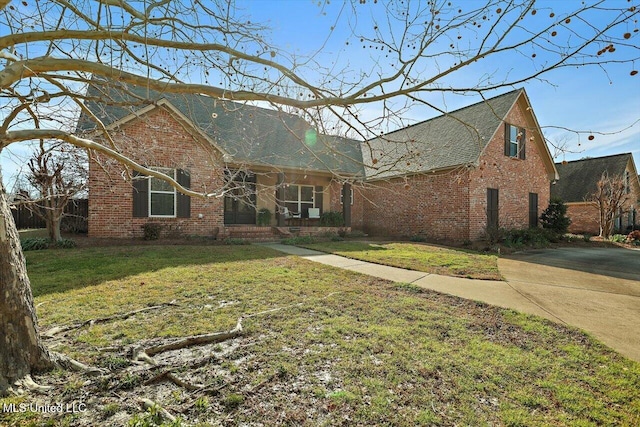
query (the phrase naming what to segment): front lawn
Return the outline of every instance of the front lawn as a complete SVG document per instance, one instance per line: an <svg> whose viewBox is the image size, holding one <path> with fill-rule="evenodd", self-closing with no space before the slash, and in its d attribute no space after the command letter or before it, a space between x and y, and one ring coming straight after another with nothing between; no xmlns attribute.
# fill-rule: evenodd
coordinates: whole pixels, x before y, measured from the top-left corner
<svg viewBox="0 0 640 427"><path fill-rule="evenodd" d="M397 267L443 275L479 279L502 280L497 265L497 256L484 254L417 243L386 243L382 244L374 243L346 241L325 242L303 245L308 248L360 260Z"/></svg>
<svg viewBox="0 0 640 427"><path fill-rule="evenodd" d="M640 421L640 364L624 358L580 332L534 317L322 265L257 246L194 246L142 247L53 250L26 253L42 330L153 306L158 307L126 317L86 324L46 340L48 346L108 371L98 378L60 370L34 377L38 383L56 386L49 394L0 399L0 405L61 402L86 404L86 412L55 414L29 411L0 413L0 425L91 425L154 425L161 420L159 405L145 411L140 404L142 398L151 399L187 425L274 425L319 426L385 425L402 426L431 425L506 425L510 426L561 425L637 425ZM244 315L242 336L219 343L156 354L156 367L132 359L131 349L148 347L170 337L229 330Z"/></svg>

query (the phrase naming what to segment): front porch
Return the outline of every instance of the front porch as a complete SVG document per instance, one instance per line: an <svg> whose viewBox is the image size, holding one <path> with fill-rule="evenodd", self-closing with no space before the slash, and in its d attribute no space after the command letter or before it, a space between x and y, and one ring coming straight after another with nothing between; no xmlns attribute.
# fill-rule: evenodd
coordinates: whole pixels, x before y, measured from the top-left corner
<svg viewBox="0 0 640 427"><path fill-rule="evenodd" d="M298 172L261 172L229 171L227 179L233 183L232 188L226 193L224 201L224 227L236 234L242 234L241 229L250 230L252 235L267 234L263 229L270 226L281 230L280 234L286 234L287 230L292 229L297 233L320 233L328 228L322 225L345 227L351 227L351 211L353 203L353 191L349 182L337 182L329 174L302 174Z"/></svg>
<svg viewBox="0 0 640 427"><path fill-rule="evenodd" d="M338 233L351 231L351 227L331 227L309 226L267 226L245 225L225 225L217 239L238 239L247 240L253 242L264 242L277 241L291 237L306 236L316 236L337 235Z"/></svg>

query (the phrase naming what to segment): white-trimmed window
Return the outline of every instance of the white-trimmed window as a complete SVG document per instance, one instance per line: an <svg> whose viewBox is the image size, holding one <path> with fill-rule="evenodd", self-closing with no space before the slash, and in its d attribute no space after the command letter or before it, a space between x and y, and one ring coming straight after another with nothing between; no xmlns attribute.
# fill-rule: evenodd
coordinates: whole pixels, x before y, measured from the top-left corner
<svg viewBox="0 0 640 427"><path fill-rule="evenodd" d="M149 199L149 217L176 217L177 204L176 189L167 182L157 178L149 177L149 191L148 195ZM169 168L154 167L153 170L164 174L176 179L176 170Z"/></svg>
<svg viewBox="0 0 640 427"><path fill-rule="evenodd" d="M506 124L505 129L505 150L504 154L510 157L516 158L525 159L525 150L526 132L524 128L515 126L514 125Z"/></svg>
<svg viewBox="0 0 640 427"><path fill-rule="evenodd" d="M308 217L308 209L314 207L314 187L306 185L297 185L291 184L286 187L285 192L285 205L292 214L301 214L303 218Z"/></svg>

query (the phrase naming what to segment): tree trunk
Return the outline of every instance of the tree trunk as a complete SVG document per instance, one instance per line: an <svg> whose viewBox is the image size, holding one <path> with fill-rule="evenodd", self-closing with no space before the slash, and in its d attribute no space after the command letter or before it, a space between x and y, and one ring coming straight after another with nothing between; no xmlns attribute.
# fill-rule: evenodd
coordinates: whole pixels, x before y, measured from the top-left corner
<svg viewBox="0 0 640 427"><path fill-rule="evenodd" d="M37 326L37 320L30 283L27 274L25 261L20 244L19 236L10 209L0 174L0 395L4 394L13 383L29 375L33 372L46 369L52 367L50 356L42 344Z"/></svg>
<svg viewBox="0 0 640 427"><path fill-rule="evenodd" d="M62 240L61 233L61 217L57 215L57 211L50 211L46 212L46 224L50 240L53 242L57 242Z"/></svg>

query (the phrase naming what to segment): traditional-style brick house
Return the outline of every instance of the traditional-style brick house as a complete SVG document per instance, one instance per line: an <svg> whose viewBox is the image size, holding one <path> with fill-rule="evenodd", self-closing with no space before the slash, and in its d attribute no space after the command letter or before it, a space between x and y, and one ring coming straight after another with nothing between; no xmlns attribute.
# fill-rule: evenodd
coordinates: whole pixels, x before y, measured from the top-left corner
<svg viewBox="0 0 640 427"><path fill-rule="evenodd" d="M626 153L595 158L590 158L555 164L562 179L551 187L551 196L561 198L567 205L567 215L572 221L568 231L576 233L588 233L596 235L600 233L599 213L598 207L588 199L596 190L598 182L604 174L612 178L617 176L625 181L625 191L629 194L625 206L615 221L615 229L624 233L638 223L638 207L640 203L640 183L632 154Z"/></svg>
<svg viewBox="0 0 640 427"><path fill-rule="evenodd" d="M349 182L362 177L362 165L359 142L342 138L318 134L307 122L293 115L278 111L214 99L207 96L147 93L141 88L113 87L114 83L96 80L87 93L86 106L110 132L112 141L105 141L142 165L174 176L177 182L192 190L204 193L224 189L215 197L204 199L184 196L168 184L158 179L136 176L131 181L120 164L101 155L92 155L89 164L89 235L95 237L138 237L142 235L144 225L150 222L161 224L165 234L248 237L246 233L263 238L272 238L287 229L274 227L288 225L283 210L300 219L294 225L317 225L317 221L307 220L310 215L331 211L342 211L349 226L361 227L361 200L342 205L342 193L351 194ZM98 139L105 133L95 127L95 122L82 115L78 129ZM272 214L270 224L275 228L250 229L257 223L257 212L267 208Z"/></svg>
<svg viewBox="0 0 640 427"><path fill-rule="evenodd" d="M524 89L516 90L363 143L347 139L318 134L305 120L286 113L219 100L197 95L141 94L139 105L125 109L118 105L130 105L140 88L114 91L103 82L89 88L87 106L111 132L114 145L141 164L173 174L178 182L196 191L203 192L231 185L223 196L205 200L183 196L157 179L134 179L132 186L117 163L98 156L89 163L89 235L101 237L133 237L142 235L142 226L150 221L163 224L165 230L190 235L232 234L239 229L257 233L258 226L250 230L237 225L256 225L258 209L266 208L273 212L294 212L305 218L312 212L343 211L346 225L373 233L394 236L422 235L434 239L460 240L481 238L488 226L525 227L537 224L537 218L548 204L550 182L559 178ZM102 133L81 119L79 129L99 138ZM285 217L282 213L271 220L271 226L285 226Z"/></svg>
<svg viewBox="0 0 640 427"><path fill-rule="evenodd" d="M456 240L475 240L481 238L489 227L524 228L537 225L538 217L548 204L550 182L558 179L558 175L525 91L520 89L475 104L385 135L368 142L363 150L368 186L365 199L363 225L365 230L373 234L415 236L421 235L431 239Z"/></svg>

